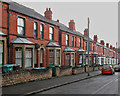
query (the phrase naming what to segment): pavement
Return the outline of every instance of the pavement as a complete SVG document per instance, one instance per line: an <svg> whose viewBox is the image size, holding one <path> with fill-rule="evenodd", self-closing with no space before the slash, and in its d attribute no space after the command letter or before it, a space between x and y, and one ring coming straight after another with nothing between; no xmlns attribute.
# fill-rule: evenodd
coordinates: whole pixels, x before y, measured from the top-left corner
<svg viewBox="0 0 120 96"><path fill-rule="evenodd" d="M50 79L44 80L38 80L30 82L19 84L11 86L3 87L2 89L2 93L3 95L10 94L17 94L26 95L30 95L45 91L51 89L65 85L76 82L86 79L94 77L99 75L102 73L99 71L93 71L95 72L90 72L90 76L89 77L87 73L78 74L76 75L66 76L58 77L54 77Z"/></svg>

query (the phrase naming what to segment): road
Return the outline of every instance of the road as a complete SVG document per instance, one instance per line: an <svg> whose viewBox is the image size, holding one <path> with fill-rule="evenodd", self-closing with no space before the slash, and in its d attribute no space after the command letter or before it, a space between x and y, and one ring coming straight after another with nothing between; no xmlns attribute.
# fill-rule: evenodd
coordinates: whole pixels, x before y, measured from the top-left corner
<svg viewBox="0 0 120 96"><path fill-rule="evenodd" d="M118 75L119 75L117 71L114 75L102 75L88 79L74 83L73 83L59 87L49 90L36 94L34 96L36 95L37 96L41 94L118 94Z"/></svg>

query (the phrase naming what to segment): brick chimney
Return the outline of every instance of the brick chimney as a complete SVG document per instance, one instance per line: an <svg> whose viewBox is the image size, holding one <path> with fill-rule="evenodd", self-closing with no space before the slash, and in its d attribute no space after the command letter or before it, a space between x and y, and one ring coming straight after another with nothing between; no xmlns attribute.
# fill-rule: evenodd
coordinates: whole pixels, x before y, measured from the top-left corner
<svg viewBox="0 0 120 96"><path fill-rule="evenodd" d="M87 27L84 31L84 35L87 36L88 36L88 29Z"/></svg>
<svg viewBox="0 0 120 96"><path fill-rule="evenodd" d="M73 30L74 32L75 30L75 24L74 20L70 20L69 24L69 28Z"/></svg>
<svg viewBox="0 0 120 96"><path fill-rule="evenodd" d="M52 20L52 12L50 7L48 11L48 8L46 8L46 12L45 10L44 15L47 19Z"/></svg>
<svg viewBox="0 0 120 96"><path fill-rule="evenodd" d="M97 39L97 35L94 35L94 41L96 41L97 43L98 37Z"/></svg>
<svg viewBox="0 0 120 96"><path fill-rule="evenodd" d="M104 45L104 40L102 40L101 39L100 44Z"/></svg>
<svg viewBox="0 0 120 96"><path fill-rule="evenodd" d="M112 49L112 45L110 45L110 49Z"/></svg>
<svg viewBox="0 0 120 96"><path fill-rule="evenodd" d="M109 48L109 43L106 43L106 47Z"/></svg>

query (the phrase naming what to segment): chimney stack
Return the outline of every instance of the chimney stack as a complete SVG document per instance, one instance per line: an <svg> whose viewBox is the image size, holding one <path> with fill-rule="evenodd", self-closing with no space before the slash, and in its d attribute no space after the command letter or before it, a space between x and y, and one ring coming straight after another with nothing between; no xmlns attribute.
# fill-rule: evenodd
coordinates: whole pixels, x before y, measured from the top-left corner
<svg viewBox="0 0 120 96"><path fill-rule="evenodd" d="M88 28L85 28L84 33L85 36L88 36Z"/></svg>
<svg viewBox="0 0 120 96"><path fill-rule="evenodd" d="M106 47L109 48L109 43L106 43Z"/></svg>
<svg viewBox="0 0 120 96"><path fill-rule="evenodd" d="M97 39L97 35L94 35L94 41L96 41L97 43L98 37Z"/></svg>
<svg viewBox="0 0 120 96"><path fill-rule="evenodd" d="M104 45L104 40L102 40L101 39L100 44Z"/></svg>
<svg viewBox="0 0 120 96"><path fill-rule="evenodd" d="M112 45L110 45L110 49L112 49Z"/></svg>
<svg viewBox="0 0 120 96"><path fill-rule="evenodd" d="M69 28L73 30L74 32L75 30L75 24L74 20L70 20L69 24Z"/></svg>
<svg viewBox="0 0 120 96"><path fill-rule="evenodd" d="M44 15L47 19L52 20L52 12L50 7L48 11L48 8L46 8L46 12L45 10Z"/></svg>

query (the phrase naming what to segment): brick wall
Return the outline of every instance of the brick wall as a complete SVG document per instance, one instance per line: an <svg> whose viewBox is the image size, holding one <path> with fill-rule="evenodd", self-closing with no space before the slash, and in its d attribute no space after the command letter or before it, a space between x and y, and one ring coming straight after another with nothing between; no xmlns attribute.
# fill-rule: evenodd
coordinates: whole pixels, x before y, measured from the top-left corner
<svg viewBox="0 0 120 96"><path fill-rule="evenodd" d="M48 68L44 70L37 70L33 69L35 70L29 69L21 70L17 71L13 71L4 73L2 75L3 79L2 77L2 86L14 85L15 84L27 82L35 80L39 80L51 78L52 76L52 69L50 68Z"/></svg>

